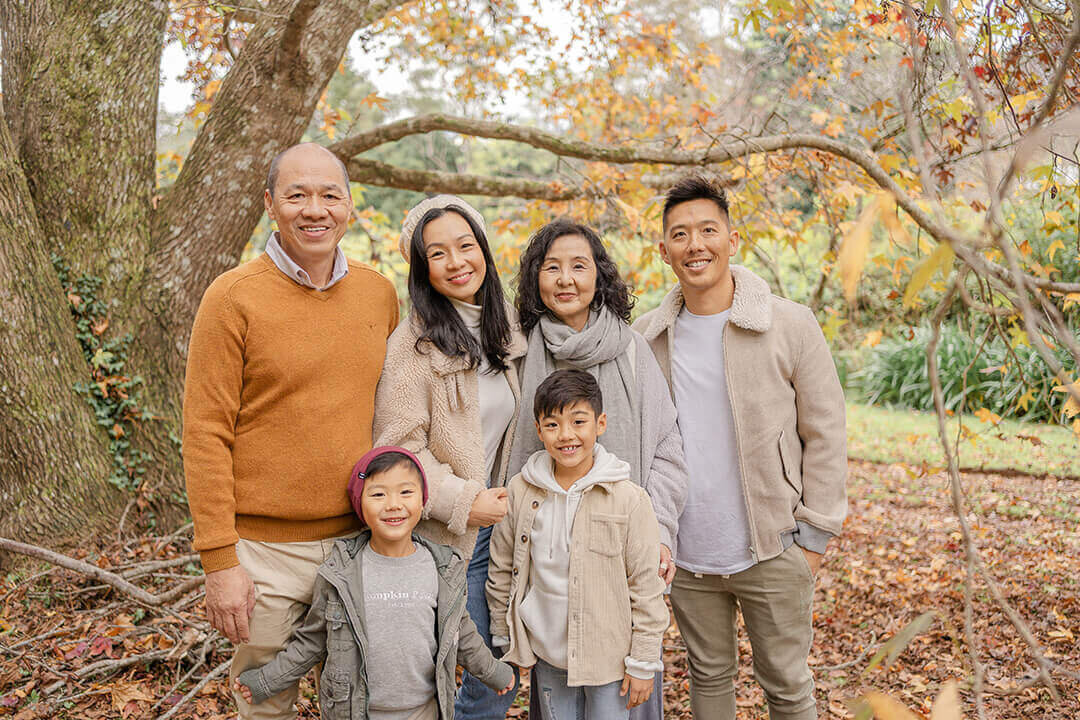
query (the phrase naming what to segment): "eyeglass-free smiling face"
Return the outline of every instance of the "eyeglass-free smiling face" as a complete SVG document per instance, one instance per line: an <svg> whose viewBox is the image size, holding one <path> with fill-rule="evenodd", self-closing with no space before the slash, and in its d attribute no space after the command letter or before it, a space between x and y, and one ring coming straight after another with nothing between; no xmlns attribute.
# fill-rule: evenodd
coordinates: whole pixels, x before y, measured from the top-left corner
<svg viewBox="0 0 1080 720"><path fill-rule="evenodd" d="M372 536L371 543L375 551L383 555L392 556L409 555L413 550L411 534L420 520L423 507L423 492L420 478L415 468L405 464L397 464L365 479L361 499L362 519L371 528Z"/></svg>
<svg viewBox="0 0 1080 720"><path fill-rule="evenodd" d="M730 272L729 261L738 248L738 234L730 230L729 223L717 204L709 199L695 199L675 205L667 212L664 238L659 247L662 259L671 266L684 290L704 292L721 285Z"/></svg>
<svg viewBox="0 0 1080 720"><path fill-rule="evenodd" d="M581 330L588 321L590 306L595 296L597 279L597 269L591 248L585 237L575 234L560 236L552 242L541 265L538 280L539 294L544 305L564 323L577 331Z"/></svg>
<svg viewBox="0 0 1080 720"><path fill-rule="evenodd" d="M593 465L593 453L597 438L605 432L607 423L605 412L598 416L587 401L579 401L560 409L541 416L536 423L538 435L548 454L553 458L555 478L565 490L576 481L586 475Z"/></svg>
<svg viewBox="0 0 1080 720"><path fill-rule="evenodd" d="M265 191L264 202L269 217L277 223L282 249L295 261L303 267L310 267L332 256L346 230L353 203L339 164L333 156L323 148L311 145L303 145L292 149L281 158L274 188Z"/></svg>
<svg viewBox="0 0 1080 720"><path fill-rule="evenodd" d="M428 279L432 287L444 297L468 303L474 303L486 276L486 264L482 249L468 222L456 212L447 212L425 224L422 234L425 254L428 266Z"/></svg>

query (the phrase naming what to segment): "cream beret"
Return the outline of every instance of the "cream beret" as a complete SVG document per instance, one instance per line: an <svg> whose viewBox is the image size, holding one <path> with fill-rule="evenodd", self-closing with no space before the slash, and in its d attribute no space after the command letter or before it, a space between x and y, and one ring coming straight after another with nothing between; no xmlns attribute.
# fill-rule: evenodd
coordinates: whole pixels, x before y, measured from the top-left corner
<svg viewBox="0 0 1080 720"><path fill-rule="evenodd" d="M410 253L412 236L419 222L428 211L435 208L446 208L453 206L463 211L467 217L473 221L486 236L486 226L481 213L460 197L447 194L443 194L424 199L409 211L403 223L399 243L399 249L406 262L410 262Z"/></svg>

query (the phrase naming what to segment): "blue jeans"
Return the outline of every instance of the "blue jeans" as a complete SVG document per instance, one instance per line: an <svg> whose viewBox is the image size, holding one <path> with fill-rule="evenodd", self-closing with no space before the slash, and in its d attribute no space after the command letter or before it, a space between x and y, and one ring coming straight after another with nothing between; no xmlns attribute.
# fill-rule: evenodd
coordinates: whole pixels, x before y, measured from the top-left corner
<svg viewBox="0 0 1080 720"><path fill-rule="evenodd" d="M595 686L567 687L567 671L549 665L538 659L533 676L538 684L542 720L626 720L629 716L629 711L626 706L628 698L620 695L622 680L603 685Z"/></svg>
<svg viewBox="0 0 1080 720"><path fill-rule="evenodd" d="M462 684L456 699L454 715L459 720L503 720L516 695L518 682L515 669L515 686L509 693L499 696L467 671L463 671ZM489 612L485 591L490 555L490 539L492 527L480 528L474 551L467 570L467 591L466 608L487 646L491 648Z"/></svg>

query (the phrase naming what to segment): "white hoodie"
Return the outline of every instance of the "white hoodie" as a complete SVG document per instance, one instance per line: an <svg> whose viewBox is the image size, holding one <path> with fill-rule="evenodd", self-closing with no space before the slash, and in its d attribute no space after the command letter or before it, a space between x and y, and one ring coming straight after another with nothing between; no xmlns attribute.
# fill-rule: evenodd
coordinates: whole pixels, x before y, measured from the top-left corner
<svg viewBox="0 0 1080 720"><path fill-rule="evenodd" d="M574 522L583 493L596 483L629 480L630 466L597 443L594 447L593 468L565 491L554 478L552 458L544 451L539 451L530 456L520 474L525 481L548 492L548 500L541 505L534 518L530 539L530 560L529 587L519 607L520 618L526 627L533 652L551 666L567 669L568 596L571 540ZM629 673L646 680L663 668L662 663L641 663L627 657L625 663Z"/></svg>

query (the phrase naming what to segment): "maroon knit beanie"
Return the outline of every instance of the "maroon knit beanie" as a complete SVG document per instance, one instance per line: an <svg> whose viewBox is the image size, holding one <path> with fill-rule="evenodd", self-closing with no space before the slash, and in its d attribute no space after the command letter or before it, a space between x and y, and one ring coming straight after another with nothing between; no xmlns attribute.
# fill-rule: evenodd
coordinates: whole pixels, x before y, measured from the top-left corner
<svg viewBox="0 0 1080 720"><path fill-rule="evenodd" d="M425 474L422 465L416 456L404 448L396 446L382 446L371 449L361 457L352 470L347 490L353 509L362 522L366 525L361 510L361 500L363 488L367 477L367 469L376 458L387 453L397 453L405 456L411 460L420 476L423 502L426 506L428 498L428 488Z"/></svg>

